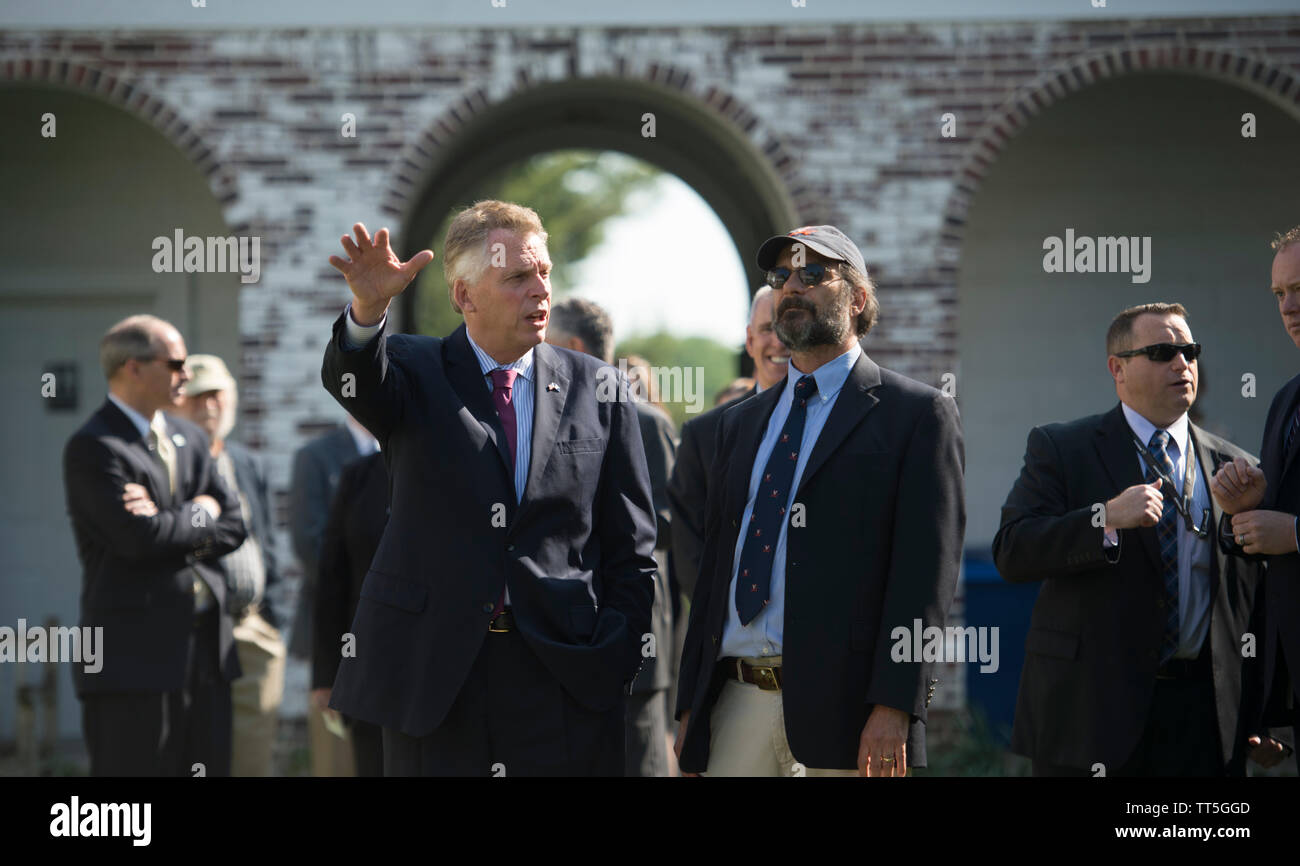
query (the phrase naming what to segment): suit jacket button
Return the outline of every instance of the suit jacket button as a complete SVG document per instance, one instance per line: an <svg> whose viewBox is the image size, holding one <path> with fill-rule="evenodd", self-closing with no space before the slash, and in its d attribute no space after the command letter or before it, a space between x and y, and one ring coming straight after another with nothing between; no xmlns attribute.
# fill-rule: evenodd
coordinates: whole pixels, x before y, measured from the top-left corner
<svg viewBox="0 0 1300 866"><path fill-rule="evenodd" d="M738 525L738 521L734 519L731 521L733 527L739 526Z"/></svg>
<svg viewBox="0 0 1300 866"><path fill-rule="evenodd" d="M505 549L507 552L511 552L515 550L515 546L512 542L505 545Z"/></svg>
<svg viewBox="0 0 1300 866"><path fill-rule="evenodd" d="M484 603L482 606L482 611L485 613L491 613L496 606L492 603Z"/></svg>

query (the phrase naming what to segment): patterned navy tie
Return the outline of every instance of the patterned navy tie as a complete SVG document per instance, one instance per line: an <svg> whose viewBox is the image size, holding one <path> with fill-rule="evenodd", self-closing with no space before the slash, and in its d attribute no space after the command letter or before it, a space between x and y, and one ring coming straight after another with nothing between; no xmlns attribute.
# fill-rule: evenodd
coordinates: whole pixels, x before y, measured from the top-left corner
<svg viewBox="0 0 1300 866"><path fill-rule="evenodd" d="M1172 501L1178 492L1165 483L1162 487L1164 498L1162 513L1156 527L1162 561L1165 592L1166 616L1161 655L1161 662L1168 661L1176 651L1180 636L1178 598L1179 583L1178 575L1177 512ZM1170 441L1170 435L1164 430L1157 430L1150 439L1149 448L1167 477L1174 478L1175 467L1166 449ZM1146 475L1147 484L1154 483L1158 477L1152 468L1148 467Z"/></svg>
<svg viewBox="0 0 1300 866"><path fill-rule="evenodd" d="M805 425L807 403L817 392L816 380L809 374L796 381L790 413L765 467L758 488L742 551L736 585L736 607L742 625L748 625L769 601L770 583L777 540L785 517Z"/></svg>
<svg viewBox="0 0 1300 866"><path fill-rule="evenodd" d="M1283 458L1289 453L1297 431L1300 430L1300 406L1298 406L1290 424L1284 441Z"/></svg>

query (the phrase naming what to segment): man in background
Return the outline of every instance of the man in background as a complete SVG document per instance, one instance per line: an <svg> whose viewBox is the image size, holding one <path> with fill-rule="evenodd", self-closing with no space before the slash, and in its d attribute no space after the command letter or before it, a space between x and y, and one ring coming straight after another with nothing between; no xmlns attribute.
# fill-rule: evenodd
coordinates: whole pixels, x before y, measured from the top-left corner
<svg viewBox="0 0 1300 866"><path fill-rule="evenodd" d="M293 547L302 569L302 582L289 648L292 657L310 660L313 644L312 625L323 535L331 503L343 468L351 462L378 450L378 442L364 427L349 415L346 422L306 443L295 453L290 488L290 519ZM308 732L313 776L353 776L352 748L335 712L327 707L311 703L308 708Z"/></svg>
<svg viewBox="0 0 1300 866"><path fill-rule="evenodd" d="M173 325L152 315L135 315L115 324L100 342L100 362L108 383L108 399L66 443L63 466L67 504L83 572L80 627L103 629L102 667L96 671L73 667L92 776L224 776L230 773L231 713L230 682L240 674L230 618L223 610L227 585L215 561L242 545L246 532L237 497L216 472L203 431L185 419L164 413L177 405L187 379L185 342Z"/></svg>
<svg viewBox="0 0 1300 866"><path fill-rule="evenodd" d="M226 611L234 618L233 634L242 674L231 686L233 710L232 775L239 777L264 777L273 775L273 749L284 686L286 651L279 629L281 619L272 604L271 593L279 588L280 577L276 559L266 473L262 462L242 445L227 438L235 425L238 396L236 382L223 361L215 355L191 355L185 364L190 375L179 412L201 428L210 438L209 452L222 479L238 497L247 535L242 545L219 560L227 585Z"/></svg>
<svg viewBox="0 0 1300 866"><path fill-rule="evenodd" d="M669 776L667 695L675 673L673 654L673 610L667 578L671 515L668 507L666 487L675 459L677 444L671 418L650 402L634 401L646 457L657 525L655 590L651 630L656 646L634 681L627 705L626 776ZM612 365L614 358L613 324L607 312L588 300L573 298L553 304L546 342L588 354Z"/></svg>

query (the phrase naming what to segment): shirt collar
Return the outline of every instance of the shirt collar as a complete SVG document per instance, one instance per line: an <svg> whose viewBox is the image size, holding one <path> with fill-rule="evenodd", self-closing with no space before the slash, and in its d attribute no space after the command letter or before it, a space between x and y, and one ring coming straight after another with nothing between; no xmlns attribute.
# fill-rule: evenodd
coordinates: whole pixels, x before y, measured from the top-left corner
<svg viewBox="0 0 1300 866"><path fill-rule="evenodd" d="M110 401L114 403L128 418L138 430L142 438L147 438L150 427L150 419L147 418L113 394L110 391L107 396Z"/></svg>
<svg viewBox="0 0 1300 866"><path fill-rule="evenodd" d="M534 349L530 348L523 356L508 365L499 363L483 350L474 340L466 328L466 336L476 356L484 376L497 369L513 369L517 371L517 377L531 382L534 359Z"/></svg>
<svg viewBox="0 0 1300 866"><path fill-rule="evenodd" d="M823 403L833 398L843 386L862 352L861 345L855 342L851 349L819 367L811 374L817 383L817 395ZM792 356L787 369L787 389L793 397L794 384L805 374L796 367Z"/></svg>
<svg viewBox="0 0 1300 866"><path fill-rule="evenodd" d="M1188 428L1189 422L1187 413L1183 413L1176 421L1164 428L1159 428L1125 403L1121 401L1122 411L1130 428L1144 445L1149 445L1151 438L1157 429L1165 429L1179 449L1180 453L1185 453L1188 434Z"/></svg>

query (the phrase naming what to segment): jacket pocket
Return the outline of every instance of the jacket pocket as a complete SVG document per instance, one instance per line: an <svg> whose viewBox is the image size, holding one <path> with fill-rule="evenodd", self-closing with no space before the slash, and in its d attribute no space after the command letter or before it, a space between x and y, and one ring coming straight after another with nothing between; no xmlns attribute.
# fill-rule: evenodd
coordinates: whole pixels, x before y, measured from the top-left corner
<svg viewBox="0 0 1300 866"><path fill-rule="evenodd" d="M1074 660L1077 655L1079 640L1079 635L1041 628L1031 628L1027 635L1025 645L1027 652L1067 660Z"/></svg>
<svg viewBox="0 0 1300 866"><path fill-rule="evenodd" d="M423 585L412 582L392 574L371 570L366 575L361 591L360 596L413 613L421 613L426 606L427 590Z"/></svg>
<svg viewBox="0 0 1300 866"><path fill-rule="evenodd" d="M587 438L583 439L557 440L556 446L559 453L599 452L604 450L604 440L600 438Z"/></svg>

